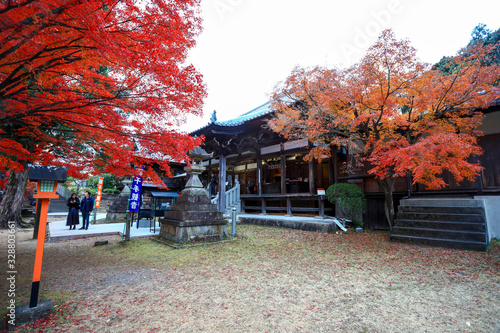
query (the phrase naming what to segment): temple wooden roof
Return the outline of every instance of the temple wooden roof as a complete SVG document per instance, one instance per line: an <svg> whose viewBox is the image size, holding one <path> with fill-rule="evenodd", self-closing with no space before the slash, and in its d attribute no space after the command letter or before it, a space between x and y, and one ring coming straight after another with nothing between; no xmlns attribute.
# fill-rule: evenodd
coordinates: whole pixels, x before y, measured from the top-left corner
<svg viewBox="0 0 500 333"><path fill-rule="evenodd" d="M205 136L205 142L203 146L207 152L215 152L218 154L227 154L242 153L243 151L252 150L259 151L260 147L283 141L286 141L276 133L273 132L266 127L267 121L272 115L273 111L268 102L235 118L224 121L218 121L215 119L205 126L190 133L193 136Z"/></svg>

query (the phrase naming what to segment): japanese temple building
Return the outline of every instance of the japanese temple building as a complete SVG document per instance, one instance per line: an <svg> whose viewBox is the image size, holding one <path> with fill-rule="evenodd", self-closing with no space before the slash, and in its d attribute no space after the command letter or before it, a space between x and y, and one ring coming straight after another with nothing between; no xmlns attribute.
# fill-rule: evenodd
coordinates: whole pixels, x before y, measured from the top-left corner
<svg viewBox="0 0 500 333"><path fill-rule="evenodd" d="M325 209L324 201L317 193L318 188L323 189L337 181L338 169L339 164L345 161L346 151L340 151L330 159L306 161L302 158L309 152L310 146L308 140L287 141L278 134L265 127L273 112L267 103L234 119L226 121L217 121L214 114L211 122L206 126L191 133L194 136L205 136L204 150L214 153L214 158L203 163L207 169L203 179L207 185L214 176L217 181L219 196L219 209L225 211L225 192L239 183L241 207L246 212L268 212L288 214L301 214L324 215L325 211L334 216L333 208L327 203Z"/></svg>
<svg viewBox="0 0 500 333"><path fill-rule="evenodd" d="M239 184L242 211L247 212L298 215L303 214L313 216L335 215L335 207L318 195L318 189L324 189L337 182L348 182L357 184L362 187L367 198L367 211L364 215L365 228L388 229L383 204L385 198L373 175L367 174L367 168L356 170L345 170L344 163L353 158L344 147L332 147L332 157L321 160L305 161L304 157L312 147L308 140L287 141L283 137L267 128L267 121L273 114L270 104L266 103L233 119L225 121L216 121L215 112L209 124L191 133L194 136L205 136L205 141L202 147L214 156L211 160L202 162L208 170L200 177L207 187L212 179L216 179L218 191L218 204L221 211L226 210L225 193ZM397 208L401 199L410 196L414 197L445 196L469 197L479 195L500 196L500 103L484 110L485 120L481 128L484 134L478 141L484 152L482 156L476 157L485 168L475 182L464 182L457 184L446 175L442 175L450 186L440 191L430 191L420 184L409 186L409 179L403 178L397 180L394 191L394 203Z"/></svg>

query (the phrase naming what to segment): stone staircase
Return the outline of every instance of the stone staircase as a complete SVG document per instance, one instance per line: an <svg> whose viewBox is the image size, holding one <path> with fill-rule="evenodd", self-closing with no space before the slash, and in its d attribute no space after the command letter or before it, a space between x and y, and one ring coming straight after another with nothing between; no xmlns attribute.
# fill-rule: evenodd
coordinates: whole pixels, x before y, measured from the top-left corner
<svg viewBox="0 0 500 333"><path fill-rule="evenodd" d="M486 251L487 241L485 208L482 200L470 199L450 199L430 198L428 199L411 199L401 200L390 239L392 241L448 248L481 251Z"/></svg>
<svg viewBox="0 0 500 333"><path fill-rule="evenodd" d="M240 185L237 181L235 186L229 190L225 192L225 207L224 216L231 216L232 212L232 208L236 208L236 212L238 215L241 211ZM214 204L218 204L218 200L220 192L215 196L215 197L211 199L211 203ZM207 194L209 193L208 190L208 186L207 189Z"/></svg>

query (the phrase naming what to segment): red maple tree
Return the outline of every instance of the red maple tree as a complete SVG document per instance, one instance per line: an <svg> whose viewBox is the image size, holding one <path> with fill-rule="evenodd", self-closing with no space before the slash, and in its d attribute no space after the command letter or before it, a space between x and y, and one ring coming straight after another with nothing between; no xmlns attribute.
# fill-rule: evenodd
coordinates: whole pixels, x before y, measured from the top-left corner
<svg viewBox="0 0 500 333"><path fill-rule="evenodd" d="M440 176L446 169L458 183L465 178L472 181L482 167L469 161L469 156L482 154L477 144L477 136L481 134L476 129L482 119L482 113L477 109L487 106L500 96L497 84L500 77L499 65L495 63L485 66L490 48L478 45L474 48L460 54L449 65L449 73L437 70L418 60L415 50L407 40L397 40L391 30L385 30L358 63L345 70L318 67L310 69L296 68L286 81L276 87L274 95L275 116L269 123L271 128L289 138L307 138L317 146L309 154L309 158L330 156L330 145L342 145L348 147L371 167L369 173L374 174L385 194L385 206L389 227L393 226L394 214L392 194L396 177L405 176L410 170L414 183L421 183L432 189L439 189L446 185Z"/></svg>
<svg viewBox="0 0 500 333"><path fill-rule="evenodd" d="M70 175L80 177L85 173L113 173L117 175L133 174L134 166L149 166L155 163L168 173L170 160L187 160L186 151L200 144L200 140L178 132L177 126L185 121L186 114L200 114L206 92L201 76L192 65L185 64L188 49L195 45L194 37L200 33L199 0L153 0L145 2L136 0L42 0L10 0L0 3L0 172L9 172L6 191L0 207L0 226L5 226L8 219L14 219L25 187L29 163L68 166ZM147 167L145 176L159 182L157 174Z"/></svg>

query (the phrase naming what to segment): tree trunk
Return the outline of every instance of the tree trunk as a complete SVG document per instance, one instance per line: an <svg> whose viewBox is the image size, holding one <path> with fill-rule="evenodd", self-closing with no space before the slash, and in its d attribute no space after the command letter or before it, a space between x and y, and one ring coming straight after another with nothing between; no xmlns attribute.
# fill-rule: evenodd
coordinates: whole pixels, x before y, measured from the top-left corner
<svg viewBox="0 0 500 333"><path fill-rule="evenodd" d="M395 179L391 177L391 178L388 177L381 180L379 178L378 183L382 188L384 192L385 199L384 206L386 217L391 231L394 224L395 214L393 199L393 191Z"/></svg>
<svg viewBox="0 0 500 333"><path fill-rule="evenodd" d="M0 229L8 229L8 221L16 221L17 227L21 227L21 220L20 213L28 178L29 168L25 164L24 170L19 173L11 171L11 172L7 181L6 188L3 198L0 204Z"/></svg>

